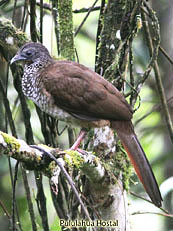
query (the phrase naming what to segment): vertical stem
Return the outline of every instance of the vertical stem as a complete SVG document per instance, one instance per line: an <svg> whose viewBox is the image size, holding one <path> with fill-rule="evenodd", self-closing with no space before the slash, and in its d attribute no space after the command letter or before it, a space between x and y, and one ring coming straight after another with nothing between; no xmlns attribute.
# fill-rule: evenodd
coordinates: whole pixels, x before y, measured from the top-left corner
<svg viewBox="0 0 173 231"><path fill-rule="evenodd" d="M34 172L36 181L37 189L37 207L38 207L42 222L43 230L45 231L49 231L48 219L46 205L46 198L44 193L43 186L42 178L43 178L41 173L37 171Z"/></svg>
<svg viewBox="0 0 173 231"><path fill-rule="evenodd" d="M14 2L13 13L12 18L12 22L14 25L15 14L16 10L17 0L15 0Z"/></svg>
<svg viewBox="0 0 173 231"><path fill-rule="evenodd" d="M36 220L35 217L33 205L31 198L31 196L29 186L27 177L26 172L21 166L22 175L25 188L26 196L29 209L30 218L31 218L32 229L33 231L37 231L37 226L35 220Z"/></svg>
<svg viewBox="0 0 173 231"><path fill-rule="evenodd" d="M60 48L61 56L69 60L74 60L75 58L74 42L73 25L72 6L72 0L59 0L58 10L59 14L60 35Z"/></svg>
<svg viewBox="0 0 173 231"><path fill-rule="evenodd" d="M154 61L153 68L154 68L155 76L156 81L159 94L160 98L164 113L165 117L165 120L168 128L169 134L172 142L173 144L173 126L170 113L169 111L167 102L165 92L164 94L164 90L162 82L158 65L157 61ZM147 22L146 16L142 11L143 23L143 24L146 35L148 45L150 54L151 55L153 51L153 44L151 36L150 31L146 22Z"/></svg>
<svg viewBox="0 0 173 231"><path fill-rule="evenodd" d="M52 13L54 21L55 26L54 27L55 33L57 44L57 51L59 56L60 54L60 43L59 45L60 41L59 42L60 37L59 39L60 34L59 30L58 17L58 4L59 0L52 0Z"/></svg>
<svg viewBox="0 0 173 231"><path fill-rule="evenodd" d="M72 0L59 0L58 8L59 16L60 34L60 50L61 56L69 60L74 60L75 58L74 40L73 25L72 5ZM74 140L74 136L71 128L69 128L68 131L69 140L70 144L71 145Z"/></svg>
<svg viewBox="0 0 173 231"><path fill-rule="evenodd" d="M21 27L20 25L21 30L25 31L23 30L25 30L25 25L24 27L25 23L26 10L27 8L28 2L29 1L25 0L23 12L21 23Z"/></svg>
<svg viewBox="0 0 173 231"><path fill-rule="evenodd" d="M163 86L161 78L159 69L157 61L155 61L154 64L155 79L156 79L157 86L159 93L161 102L165 116L165 120L168 128L169 134L172 142L173 144L173 126L171 116L169 111L167 102Z"/></svg>
<svg viewBox="0 0 173 231"><path fill-rule="evenodd" d="M11 109L10 111L10 106L9 101L7 97L6 93L3 87L3 85L1 79L0 80L0 91L2 94L3 101L5 109L7 120L8 118L8 122L10 126L11 131L13 135L13 136L17 137L17 134L15 126L13 119Z"/></svg>
<svg viewBox="0 0 173 231"><path fill-rule="evenodd" d="M96 39L96 47L95 62L95 68L96 70L96 66L98 58L99 47L100 41L100 35L102 30L103 24L103 17L105 5L105 0L102 0L101 3L100 13L98 23L98 25Z"/></svg>
<svg viewBox="0 0 173 231"><path fill-rule="evenodd" d="M43 0L40 0L40 41L42 44L43 40Z"/></svg>
<svg viewBox="0 0 173 231"><path fill-rule="evenodd" d="M36 1L34 0L30 0L30 32L32 41L35 42L37 41L37 37L36 24L35 20L36 16Z"/></svg>
<svg viewBox="0 0 173 231"><path fill-rule="evenodd" d="M98 54L96 66L96 72L99 73L103 72L103 75L106 69L107 68L111 65L115 57L115 53L119 45L120 41L117 37L116 34L119 29L120 31L120 25L121 27L122 20L124 13L125 6L125 5L124 1L121 1L109 0L106 6L105 7L104 13L102 17L102 30L100 34L100 42L97 46L97 52Z"/></svg>

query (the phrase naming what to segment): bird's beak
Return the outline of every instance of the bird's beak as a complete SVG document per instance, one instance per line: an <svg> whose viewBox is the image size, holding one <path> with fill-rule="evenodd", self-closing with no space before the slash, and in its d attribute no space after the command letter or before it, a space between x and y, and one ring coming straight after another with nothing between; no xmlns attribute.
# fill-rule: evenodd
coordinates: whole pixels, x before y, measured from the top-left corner
<svg viewBox="0 0 173 231"><path fill-rule="evenodd" d="M17 54L11 59L10 64L10 65L17 61L21 61L27 59L25 58L19 54Z"/></svg>

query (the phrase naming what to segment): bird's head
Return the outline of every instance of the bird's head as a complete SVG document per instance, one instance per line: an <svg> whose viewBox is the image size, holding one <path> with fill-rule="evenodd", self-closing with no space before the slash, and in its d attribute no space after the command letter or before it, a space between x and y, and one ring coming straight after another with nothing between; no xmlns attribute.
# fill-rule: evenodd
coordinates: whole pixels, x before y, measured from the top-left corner
<svg viewBox="0 0 173 231"><path fill-rule="evenodd" d="M33 63L39 60L50 60L51 58L49 52L46 47L44 47L41 43L37 43L32 42L28 43L27 43L21 47L19 51L17 53L11 60L10 64L12 64L17 61L24 61L26 63Z"/></svg>

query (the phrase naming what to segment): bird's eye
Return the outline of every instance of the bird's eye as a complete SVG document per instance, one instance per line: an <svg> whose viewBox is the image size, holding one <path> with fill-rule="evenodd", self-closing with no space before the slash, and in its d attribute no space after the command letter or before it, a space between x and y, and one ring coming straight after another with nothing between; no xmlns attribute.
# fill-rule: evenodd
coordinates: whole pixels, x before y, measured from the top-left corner
<svg viewBox="0 0 173 231"><path fill-rule="evenodd" d="M28 50L25 52L26 56L31 56L32 55L32 51Z"/></svg>

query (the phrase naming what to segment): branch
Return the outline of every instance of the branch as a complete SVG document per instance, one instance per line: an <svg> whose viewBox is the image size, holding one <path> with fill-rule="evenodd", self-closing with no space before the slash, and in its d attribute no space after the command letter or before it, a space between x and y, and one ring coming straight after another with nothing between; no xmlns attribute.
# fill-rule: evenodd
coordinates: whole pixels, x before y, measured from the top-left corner
<svg viewBox="0 0 173 231"><path fill-rule="evenodd" d="M78 36L77 35L79 32L81 28L89 16L91 12L98 0L95 0L95 1L91 7L88 11L86 15L77 29L74 36Z"/></svg>
<svg viewBox="0 0 173 231"><path fill-rule="evenodd" d="M76 9L71 12L75 13L88 13L86 12L90 11L91 7L87 8ZM44 3L43 6L44 9L47 10L51 11L52 9L51 5L47 3ZM92 10L92 12L95 11L96 11L100 10L100 6L95 6L97 7L92 8L91 12ZM36 5L40 7L41 7L41 6L40 2L36 2Z"/></svg>
<svg viewBox="0 0 173 231"><path fill-rule="evenodd" d="M5 59L8 61L15 55L19 47L20 47L25 43L28 41L26 34L14 27L10 20L4 19L6 18L1 17L0 20L0 45L1 51Z"/></svg>
<svg viewBox="0 0 173 231"><path fill-rule="evenodd" d="M171 141L172 141L173 144L173 125L166 98L166 95L165 95L161 77L160 74L158 63L156 59L153 59L153 70L154 68L156 82L160 98L164 113L165 119L168 129ZM149 29L147 25L146 24L146 17L144 13L142 13L142 15L144 19L144 27L146 35L150 54L153 52L153 53L157 53L155 51L156 47L154 47L153 40L150 38L152 37ZM153 18L153 22L155 19L156 24L158 24L157 19L151 8L145 3L145 6L149 12L151 12L150 14ZM156 38L155 39L155 40L160 41L159 35L159 24L158 27L158 33L155 33ZM158 49L159 47L159 42L158 43ZM158 53L158 50L157 51Z"/></svg>
<svg viewBox="0 0 173 231"><path fill-rule="evenodd" d="M0 154L4 154L11 157L24 163L24 167L30 170L38 170L42 172L51 179L51 185L53 189L54 193L57 193L58 177L61 172L65 175L74 192L76 190L75 194L78 194L78 199L81 204L81 200L77 191L76 188L74 190L75 185L73 181L65 169L65 167L72 168L76 168L82 171L86 176L90 185L91 195L95 195L94 199L98 199L96 204L97 208L103 207L102 211L106 211L110 209L111 213L106 213L106 218L104 214L104 219L111 220L115 219L113 217L117 218L117 214L124 212L126 207L126 203L122 182L122 176L120 173L119 177L115 177L112 172L115 171L115 165L111 171L111 166L108 170L105 165L99 158L92 154L87 152L83 153L78 153L80 152L70 150L62 151L56 148L51 148L45 145L38 145L30 146L24 141L20 139L17 139L10 135L0 131ZM88 219L90 219L86 209L85 214ZM51 159L44 155L46 153L50 156L51 154ZM121 197L121 200L117 199L117 197ZM122 202L117 204L117 201L121 201ZM84 210L86 208L81 205ZM54 165L56 161L57 165Z"/></svg>
<svg viewBox="0 0 173 231"><path fill-rule="evenodd" d="M51 178L52 187L54 187L54 192L57 193L58 177L61 171L65 174L66 178L71 186L79 201L88 219L90 220L89 215L82 202L71 178L63 166L67 165L71 167L76 167L80 169L87 175L89 180L95 182L100 182L105 175L105 170L97 157L89 153L82 154L76 151L69 151L63 152L58 149L49 147L44 145L40 145L38 146L34 145L30 146L23 140L17 139L12 136L7 134L0 131L0 153L2 153L24 163L26 168L30 170L39 170ZM47 156L42 154L46 154L57 163L58 167L52 163L52 160L47 161Z"/></svg>
<svg viewBox="0 0 173 231"><path fill-rule="evenodd" d="M39 170L48 176L54 176L54 171L57 167L52 165L52 160L48 160L44 155L45 152L51 154L51 158L55 161L60 161L64 166L75 167L80 169L87 175L90 180L99 182L105 175L105 170L99 158L92 154L88 152L84 154L77 151L70 150L62 151L57 148L51 148L45 145L33 145L29 146L24 140L18 139L4 132L0 131L0 154L3 154L13 158L25 164L25 168L29 170Z"/></svg>

